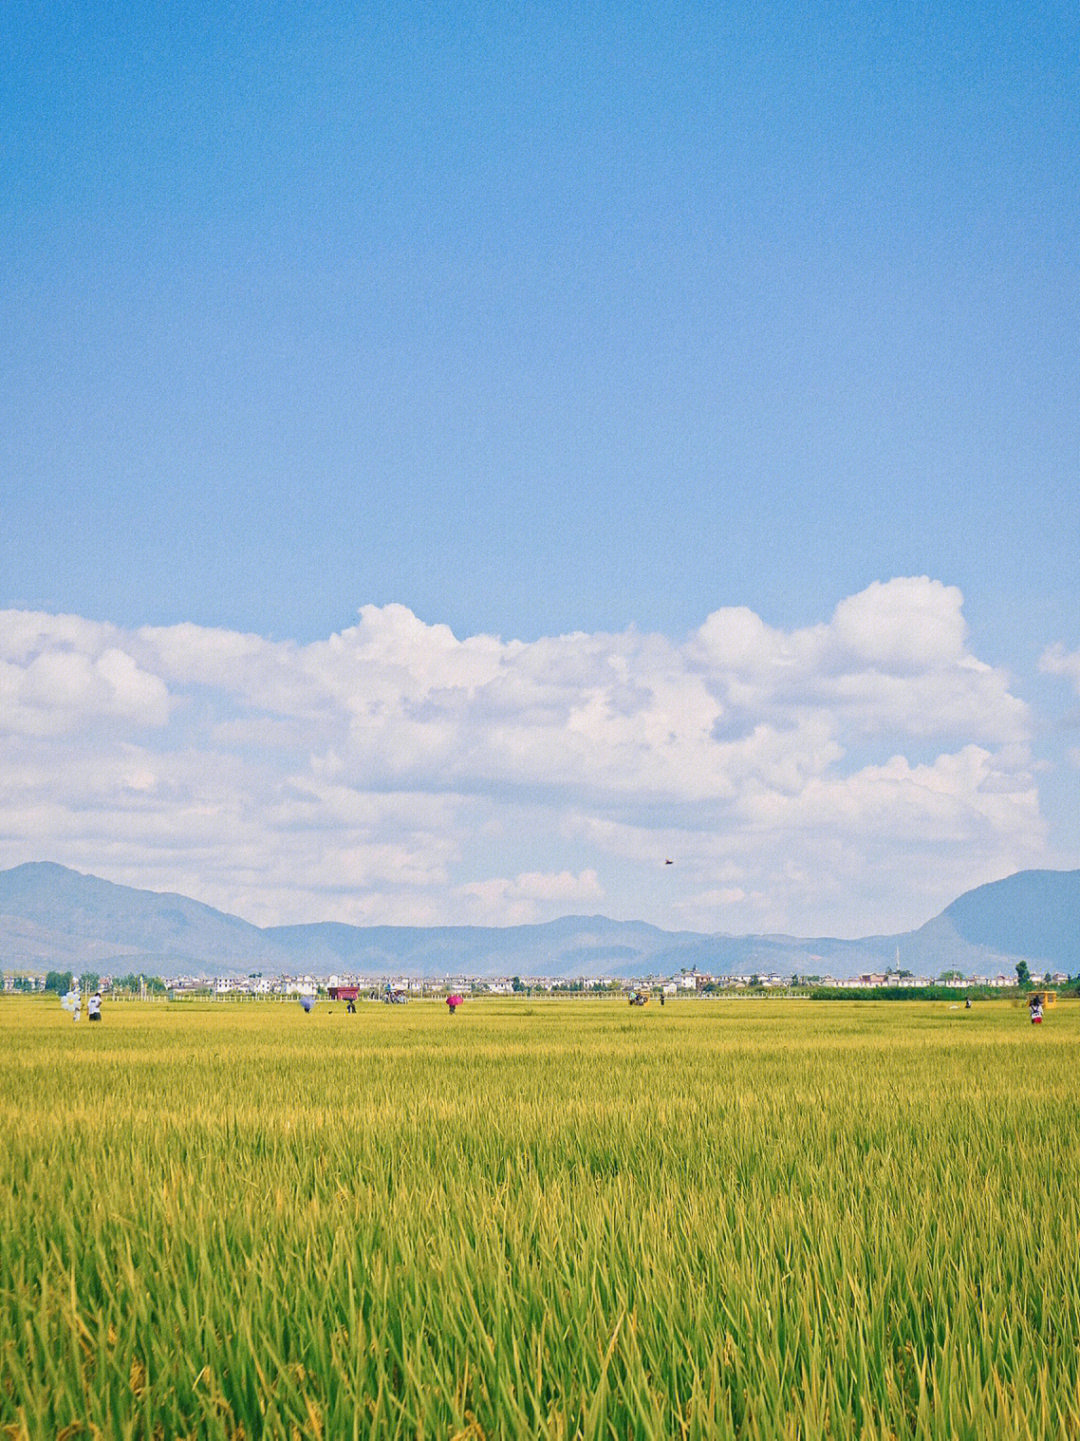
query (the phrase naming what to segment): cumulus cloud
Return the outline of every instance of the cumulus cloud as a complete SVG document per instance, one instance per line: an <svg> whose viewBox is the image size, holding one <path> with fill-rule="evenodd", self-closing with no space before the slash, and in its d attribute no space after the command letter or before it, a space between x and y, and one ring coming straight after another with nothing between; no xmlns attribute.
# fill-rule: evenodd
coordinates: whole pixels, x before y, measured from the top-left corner
<svg viewBox="0 0 1080 1441"><path fill-rule="evenodd" d="M709 617L697 633L697 658L723 708L727 728L770 717L793 724L806 713L817 711L848 738L902 733L910 738L969 739L1002 743L1028 736L1028 707L1010 692L1008 674L981 662L967 649L960 591L921 576L878 583L838 604L830 622L791 632L774 631L745 609L720 610Z"/></svg>
<svg viewBox="0 0 1080 1441"><path fill-rule="evenodd" d="M403 605L361 608L355 625L308 646L186 624L129 631L69 616L0 613L1 863L48 856L127 882L179 889L261 921L331 918L359 921L533 920L602 901L612 913L708 928L864 929L922 920L960 888L1040 859L1046 843L1028 745L1031 718L1006 673L971 653L959 590L921 576L872 585L815 625L784 632L743 607L721 608L683 639L630 630L513 641L425 624ZM1080 678L1076 655L1048 650L1043 669Z"/></svg>
<svg viewBox="0 0 1080 1441"><path fill-rule="evenodd" d="M14 734L45 735L74 731L103 720L129 723L136 726L159 727L167 722L170 710L169 691L160 676L140 666L115 628L70 617L54 617L32 613L0 612L0 729Z"/></svg>

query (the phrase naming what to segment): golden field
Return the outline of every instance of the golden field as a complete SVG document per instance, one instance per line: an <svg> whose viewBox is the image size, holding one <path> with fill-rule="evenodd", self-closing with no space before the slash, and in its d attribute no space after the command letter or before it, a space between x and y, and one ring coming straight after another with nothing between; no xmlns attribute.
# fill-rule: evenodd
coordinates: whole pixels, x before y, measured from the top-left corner
<svg viewBox="0 0 1080 1441"><path fill-rule="evenodd" d="M355 1017L322 1001L309 1017L295 1004L108 1003L100 1027L73 1023L55 1000L0 1000L0 1085L6 1158L0 1190L0 1435L24 1438L327 1437L1080 1437L1080 1004L1061 1001L1038 1031L1009 1003L978 1003L970 1013L939 1003L689 1000L637 1010L612 1000L471 1000L451 1019L439 1003L361 1004Z"/></svg>

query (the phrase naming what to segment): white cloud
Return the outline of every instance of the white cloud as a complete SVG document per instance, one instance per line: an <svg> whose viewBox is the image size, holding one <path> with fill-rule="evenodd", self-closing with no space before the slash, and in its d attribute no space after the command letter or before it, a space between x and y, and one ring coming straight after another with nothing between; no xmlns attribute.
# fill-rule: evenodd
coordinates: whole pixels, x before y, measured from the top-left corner
<svg viewBox="0 0 1080 1441"><path fill-rule="evenodd" d="M923 919L965 885L1041 859L1046 843L1028 745L1031 720L1008 675L970 652L959 591L923 577L894 579L841 601L828 621L793 631L776 630L746 608L722 608L682 641L634 630L506 642L485 634L461 640L398 605L362 608L355 626L309 646L191 625L124 630L74 617L0 612L1 864L48 856L134 884L180 889L258 920L514 920L549 916L601 898L610 912L668 923L851 931ZM1043 669L1080 677L1076 656L1048 650ZM665 856L678 858L657 880Z"/></svg>
<svg viewBox="0 0 1080 1441"><path fill-rule="evenodd" d="M161 677L141 667L123 645L123 637L115 628L70 617L10 612L0 612L0 729L10 733L42 736L77 730L95 721L125 721L141 727L160 727L167 723L171 707L168 688Z"/></svg>
<svg viewBox="0 0 1080 1441"><path fill-rule="evenodd" d="M876 584L838 604L830 623L791 632L772 630L746 609L720 610L706 619L691 650L723 707L723 723L729 730L766 716L794 723L802 714L816 710L849 739L898 733L914 738L954 738L996 742L1024 739L1028 733L1027 707L1010 692L1008 674L981 662L967 650L960 592L921 576Z"/></svg>
<svg viewBox="0 0 1080 1441"><path fill-rule="evenodd" d="M1080 650L1070 652L1059 642L1045 649L1040 659L1039 667L1042 672L1065 677L1071 682L1078 695L1080 695Z"/></svg>
<svg viewBox="0 0 1080 1441"><path fill-rule="evenodd" d="M871 584L865 591L839 602L829 627L829 642L841 662L852 668L868 667L901 676L915 675L935 667L964 663L967 627L962 614L962 596L958 588L945 586L924 576Z"/></svg>
<svg viewBox="0 0 1080 1441"><path fill-rule="evenodd" d="M513 878L495 878L467 883L459 888L459 892L469 905L473 922L479 924L520 924L536 920L541 913L537 903L554 902L564 909L601 900L604 893L595 870L588 869L576 874L566 870L556 873L528 872Z"/></svg>

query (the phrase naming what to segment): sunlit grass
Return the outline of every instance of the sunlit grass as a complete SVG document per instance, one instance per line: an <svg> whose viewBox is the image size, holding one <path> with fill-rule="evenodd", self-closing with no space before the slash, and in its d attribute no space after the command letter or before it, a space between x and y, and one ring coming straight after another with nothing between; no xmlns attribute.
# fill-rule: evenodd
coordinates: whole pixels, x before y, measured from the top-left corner
<svg viewBox="0 0 1080 1441"><path fill-rule="evenodd" d="M74 1025L55 1001L0 1002L0 1086L7 1164L0 1185L0 1423L14 1437L455 1436L1063 1436L1080 1434L1080 1114L1076 1088L1080 1008L1061 1003L1037 1032L1009 1005L684 1002L636 1011L619 1002L472 1001L452 1020L439 1005L338 1007L107 1004L103 1026Z"/></svg>

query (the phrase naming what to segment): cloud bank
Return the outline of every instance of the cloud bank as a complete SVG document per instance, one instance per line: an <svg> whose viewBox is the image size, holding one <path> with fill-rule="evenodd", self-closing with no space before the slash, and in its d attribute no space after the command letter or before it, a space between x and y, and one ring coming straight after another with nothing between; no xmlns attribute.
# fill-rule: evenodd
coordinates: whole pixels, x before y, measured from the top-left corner
<svg viewBox="0 0 1080 1441"><path fill-rule="evenodd" d="M799 630L776 630L747 608L721 608L680 641L636 630L511 641L424 623L403 605L361 608L356 625L308 645L189 625L129 630L72 616L0 612L0 865L47 857L130 884L182 891L261 923L329 919L366 923L512 923L585 910L703 929L856 933L920 923L965 887L1045 859L1045 834L1029 750L1030 716L1006 673L971 654L959 590L922 576L876 584L840 603L828 620Z"/></svg>

